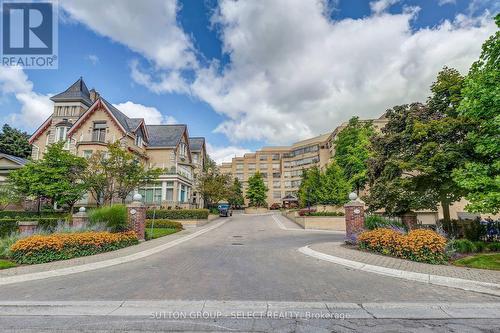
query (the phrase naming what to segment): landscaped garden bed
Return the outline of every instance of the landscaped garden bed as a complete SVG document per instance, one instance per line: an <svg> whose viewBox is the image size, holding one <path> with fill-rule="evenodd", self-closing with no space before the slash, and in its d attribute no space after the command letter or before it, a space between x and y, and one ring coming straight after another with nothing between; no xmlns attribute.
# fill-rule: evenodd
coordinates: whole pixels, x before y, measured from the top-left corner
<svg viewBox="0 0 500 333"><path fill-rule="evenodd" d="M87 232L63 233L56 233L48 235L35 235L21 239L14 243L10 248L10 258L15 262L19 264L36 264L85 256L112 251L139 243L135 232L130 231L115 233L104 231L99 232L89 231Z"/></svg>
<svg viewBox="0 0 500 333"><path fill-rule="evenodd" d="M146 240L154 239L172 234L183 230L182 223L177 222L166 219L159 219L157 220L146 220L146 224L145 235Z"/></svg>

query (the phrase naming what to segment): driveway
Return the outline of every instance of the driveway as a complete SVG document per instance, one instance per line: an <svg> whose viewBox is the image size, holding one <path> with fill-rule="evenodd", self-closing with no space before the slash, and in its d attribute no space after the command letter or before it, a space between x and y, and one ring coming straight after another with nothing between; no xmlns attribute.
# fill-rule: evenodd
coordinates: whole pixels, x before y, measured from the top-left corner
<svg viewBox="0 0 500 333"><path fill-rule="evenodd" d="M177 246L137 261L92 271L47 279L1 286L0 300L36 301L65 300L218 300L302 301L355 302L499 302L500 298L483 294L414 282L358 271L303 255L296 250L305 245L343 239L342 235L324 232L286 230L282 227L297 228L293 223L280 216L281 226L270 215L252 216L241 214L228 218L222 226Z"/></svg>

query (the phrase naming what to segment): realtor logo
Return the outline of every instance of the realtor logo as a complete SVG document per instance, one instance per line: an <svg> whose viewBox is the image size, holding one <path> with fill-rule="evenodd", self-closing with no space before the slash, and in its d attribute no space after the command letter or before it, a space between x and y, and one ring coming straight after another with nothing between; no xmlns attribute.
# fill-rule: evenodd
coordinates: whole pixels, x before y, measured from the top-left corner
<svg viewBox="0 0 500 333"><path fill-rule="evenodd" d="M3 66L20 66L26 69L47 68L57 68L57 3L47 2L34 2L30 3L9 1L2 2L2 57L1 61Z"/></svg>

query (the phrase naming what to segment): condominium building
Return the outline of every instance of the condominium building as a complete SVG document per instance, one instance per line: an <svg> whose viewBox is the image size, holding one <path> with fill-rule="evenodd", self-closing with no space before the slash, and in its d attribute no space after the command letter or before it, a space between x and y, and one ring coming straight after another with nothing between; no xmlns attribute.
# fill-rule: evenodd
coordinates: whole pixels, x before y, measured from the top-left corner
<svg viewBox="0 0 500 333"><path fill-rule="evenodd" d="M336 128L334 131L301 141L295 143L289 146L265 147L253 153L248 153L240 157L234 157L231 162L223 163L219 166L221 173L226 174L230 174L234 177L239 179L243 184L243 191L246 192L248 178L258 171L262 174L268 190L267 195L267 202L269 206L275 203L282 204L284 198L296 198L302 178L303 171L315 166L324 169L331 159L335 152L334 143L336 137L341 130L347 126L347 121ZM380 130L387 122L386 118L382 117L378 119L371 120L376 130ZM248 204L247 198L244 204Z"/></svg>
<svg viewBox="0 0 500 333"><path fill-rule="evenodd" d="M130 118L102 97L93 89L89 91L81 77L67 89L51 98L54 103L53 113L35 132L28 141L32 144L32 160L43 158L48 146L56 142L64 142L64 148L76 155L88 158L98 151L106 151L108 144L118 142L122 148L134 154L136 158L149 168L160 168L164 171L157 180L137 190L143 195L146 204L167 207L190 207L202 204L194 195L194 179L196 170L203 170L206 154L204 138L190 138L187 126L182 124L168 125L147 125L143 118ZM86 195L79 204L85 205L96 204L91 196ZM191 145L195 147L192 152Z"/></svg>

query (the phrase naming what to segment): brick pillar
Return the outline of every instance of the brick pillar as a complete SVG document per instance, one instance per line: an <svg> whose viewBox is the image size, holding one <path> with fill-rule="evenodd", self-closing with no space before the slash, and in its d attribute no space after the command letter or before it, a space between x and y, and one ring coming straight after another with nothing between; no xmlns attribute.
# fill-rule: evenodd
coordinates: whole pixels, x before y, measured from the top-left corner
<svg viewBox="0 0 500 333"><path fill-rule="evenodd" d="M82 229L87 227L88 223L88 216L84 207L79 208L79 212L72 215L72 220L71 225L73 228L77 228Z"/></svg>
<svg viewBox="0 0 500 333"><path fill-rule="evenodd" d="M409 231L417 228L418 221L417 218L417 214L413 212L409 212L404 214L401 216L402 223L406 226Z"/></svg>
<svg viewBox="0 0 500 333"><path fill-rule="evenodd" d="M26 235L30 235L34 234L37 228L38 224L38 222L36 221L19 221L18 224L19 232L22 234Z"/></svg>
<svg viewBox="0 0 500 333"><path fill-rule="evenodd" d="M345 211L346 233L346 243L356 243L357 235L364 230L364 202L358 199L356 193L351 193L348 198L352 199L348 203L344 205Z"/></svg>
<svg viewBox="0 0 500 333"><path fill-rule="evenodd" d="M128 220L128 224L130 229L135 231L139 240L144 240L145 238L146 206L141 202L142 198L143 197L139 194L134 195L134 200L131 204L127 205Z"/></svg>

